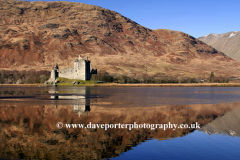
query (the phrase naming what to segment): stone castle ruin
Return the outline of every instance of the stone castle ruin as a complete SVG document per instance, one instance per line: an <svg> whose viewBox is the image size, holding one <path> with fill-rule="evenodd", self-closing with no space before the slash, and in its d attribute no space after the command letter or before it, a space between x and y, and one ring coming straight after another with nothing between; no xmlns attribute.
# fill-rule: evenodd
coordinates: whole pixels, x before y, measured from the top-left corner
<svg viewBox="0 0 240 160"><path fill-rule="evenodd" d="M65 68L63 69L59 69L57 63L56 63L55 67L52 68L51 72L51 76L48 82L55 82L55 80L59 77L71 79L85 80L90 80L92 75L93 74L97 74L97 69L93 69L91 63L86 56L86 59L81 58L79 54L79 58L74 61L73 69L72 67Z"/></svg>

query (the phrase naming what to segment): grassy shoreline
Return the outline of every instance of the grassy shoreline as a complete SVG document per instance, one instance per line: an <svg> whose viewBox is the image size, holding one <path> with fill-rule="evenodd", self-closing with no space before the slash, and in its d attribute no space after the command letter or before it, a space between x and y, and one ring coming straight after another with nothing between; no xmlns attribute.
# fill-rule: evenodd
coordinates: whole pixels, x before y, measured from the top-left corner
<svg viewBox="0 0 240 160"><path fill-rule="evenodd" d="M61 83L57 85L60 86L89 86L96 87L94 86L111 87L171 87L182 86L187 87L187 86L191 87L194 86L198 87L203 86L224 86L228 87L233 86L240 86L240 83L180 83L176 84L176 83L152 84L148 83L134 84L126 84L114 83L110 83L92 84L76 84L78 85L62 84ZM37 83L39 84L0 84L3 86L46 86L42 84ZM47 85L50 86L52 85Z"/></svg>
<svg viewBox="0 0 240 160"><path fill-rule="evenodd" d="M168 87L181 86L190 86L188 87L195 86L240 86L240 83L185 83L173 84L169 83L163 84L124 84L110 83L107 83L103 84L94 84L91 86L111 86L128 87L165 87L166 85L166 87L170 86Z"/></svg>

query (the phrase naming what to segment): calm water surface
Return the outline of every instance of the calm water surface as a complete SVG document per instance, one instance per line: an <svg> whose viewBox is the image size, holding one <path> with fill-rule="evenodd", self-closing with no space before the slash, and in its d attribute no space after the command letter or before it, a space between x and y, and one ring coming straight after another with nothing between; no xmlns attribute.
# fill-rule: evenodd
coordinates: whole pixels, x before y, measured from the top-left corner
<svg viewBox="0 0 240 160"><path fill-rule="evenodd" d="M23 159L240 159L240 87L36 87L0 86L0 156L3 159L12 159L16 158ZM160 128L154 130L137 128L129 130L125 128L114 128L106 130L99 128L93 128L89 129L85 128L57 128L58 121L64 124L81 124L88 125L91 121L91 124L133 124L134 122L138 124L174 124L178 125L183 124L191 125L197 123L201 125L201 129L187 128L166 129Z"/></svg>

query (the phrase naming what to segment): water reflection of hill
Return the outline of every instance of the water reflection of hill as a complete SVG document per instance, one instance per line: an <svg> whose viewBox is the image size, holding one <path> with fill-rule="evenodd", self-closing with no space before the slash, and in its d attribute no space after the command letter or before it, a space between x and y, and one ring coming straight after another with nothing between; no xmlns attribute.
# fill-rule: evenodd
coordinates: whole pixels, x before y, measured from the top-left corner
<svg viewBox="0 0 240 160"><path fill-rule="evenodd" d="M236 108L228 112L223 116L218 118L202 127L200 130L201 131L202 131L209 134L220 134L232 136L240 136L240 127L239 129L240 123L240 108Z"/></svg>
<svg viewBox="0 0 240 160"><path fill-rule="evenodd" d="M144 107L122 108L111 108L92 106L91 110L87 115L83 114L80 118L77 113L73 111L73 107L70 105L66 106L62 105L54 106L56 105L32 106L0 106L0 151L0 157L10 156L14 158L41 159L100 159L118 156L121 152L128 151L133 146L150 138L155 138L161 140L170 138L183 136L193 131L195 129L178 129L174 130L170 129L165 130L161 129L152 130L146 129L133 129L130 131L126 129L110 129L106 130L102 129L56 129L56 122L88 125L90 121L93 124L114 124L119 123L126 124L130 124L135 122L139 124L147 123L154 124L163 124L169 122L177 124L191 124L196 122L205 125L224 114L230 111L238 105L236 104L216 104L214 105L188 105L161 107Z"/></svg>

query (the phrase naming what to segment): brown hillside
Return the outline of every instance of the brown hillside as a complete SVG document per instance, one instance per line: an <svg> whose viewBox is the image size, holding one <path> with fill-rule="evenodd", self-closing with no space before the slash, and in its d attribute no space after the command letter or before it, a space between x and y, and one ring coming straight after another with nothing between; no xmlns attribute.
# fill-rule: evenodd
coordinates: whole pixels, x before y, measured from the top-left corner
<svg viewBox="0 0 240 160"><path fill-rule="evenodd" d="M196 39L184 33L175 31L159 29L160 30L150 30L115 12L99 7L80 3L60 2L34 2L12 1L6 1L0 0L0 69L11 70L28 70L32 69L39 70L50 70L55 63L59 64L60 68L71 66L74 59L81 55L81 57L88 56L94 67L100 71L104 70L111 73L125 74L133 76L154 75L200 77L204 76L209 77L211 71L214 71L215 76L240 76L240 63L236 62L215 49Z"/></svg>

